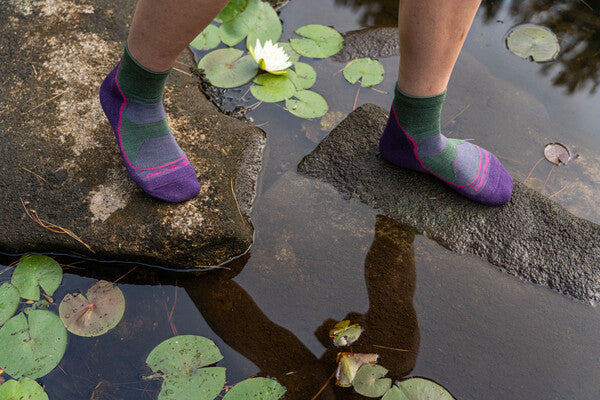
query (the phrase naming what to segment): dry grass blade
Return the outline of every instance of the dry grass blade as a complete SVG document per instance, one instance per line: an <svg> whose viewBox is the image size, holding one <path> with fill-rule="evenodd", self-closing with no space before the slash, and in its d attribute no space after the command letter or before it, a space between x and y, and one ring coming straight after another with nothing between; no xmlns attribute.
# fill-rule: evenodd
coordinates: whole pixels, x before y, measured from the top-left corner
<svg viewBox="0 0 600 400"><path fill-rule="evenodd" d="M34 172L26 168L22 167L21 168L26 171L30 173L37 177L46 183L50 186L52 186L48 181L41 176Z"/></svg>
<svg viewBox="0 0 600 400"><path fill-rule="evenodd" d="M66 90L56 95L40 104L25 112L23 115L27 114L39 108L53 100L61 96L67 92L69 90Z"/></svg>
<svg viewBox="0 0 600 400"><path fill-rule="evenodd" d="M135 266L126 273L122 275L113 282L115 284L120 280L122 279L131 273L139 267L137 266Z"/></svg>
<svg viewBox="0 0 600 400"><path fill-rule="evenodd" d="M409 350L403 349L395 348L379 345L373 344L374 347L376 347L391 350L402 352L409 352Z"/></svg>
<svg viewBox="0 0 600 400"><path fill-rule="evenodd" d="M313 400L317 399L319 395L323 392L335 375L335 370L332 374L321 388L317 393L311 400Z"/></svg>
<svg viewBox="0 0 600 400"><path fill-rule="evenodd" d="M234 187L233 178L230 178L230 183L231 191L233 195L238 212L243 223L246 225L246 221L243 215L239 206L239 201L238 203L237 197L235 193Z"/></svg>
<svg viewBox="0 0 600 400"><path fill-rule="evenodd" d="M175 70L186 75L190 77L193 77L193 75L187 72L175 67L173 67L173 70Z"/></svg>

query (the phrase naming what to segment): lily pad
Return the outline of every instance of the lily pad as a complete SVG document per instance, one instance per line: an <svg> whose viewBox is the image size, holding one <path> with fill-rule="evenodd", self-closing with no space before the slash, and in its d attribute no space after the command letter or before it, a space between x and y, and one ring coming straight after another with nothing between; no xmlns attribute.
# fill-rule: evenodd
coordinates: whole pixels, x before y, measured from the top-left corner
<svg viewBox="0 0 600 400"><path fill-rule="evenodd" d="M274 43L278 41L281 36L282 30L281 22L276 12L270 4L259 0L248 0L246 7L233 18L227 21L223 22L219 29L219 34L223 42L229 46L234 46L248 36L247 45L255 46L257 38L263 43L270 39Z"/></svg>
<svg viewBox="0 0 600 400"><path fill-rule="evenodd" d="M367 397L382 397L390 388L392 383L390 378L382 378L387 374L388 370L380 365L364 365L357 372L352 384L356 392Z"/></svg>
<svg viewBox="0 0 600 400"><path fill-rule="evenodd" d="M294 67L298 81L300 86L298 89L309 89L315 84L317 76L316 72L312 66L308 64L300 62L296 62Z"/></svg>
<svg viewBox="0 0 600 400"><path fill-rule="evenodd" d="M315 118L320 117L326 114L328 110L328 106L326 100L319 94L313 91L307 90L302 90L295 93L293 98L286 99L286 108L293 114L302 118Z"/></svg>
<svg viewBox="0 0 600 400"><path fill-rule="evenodd" d="M300 57L298 53L294 51L289 42L281 42L277 43L277 45L282 48L283 48L286 53L287 54L290 61L293 64L297 63Z"/></svg>
<svg viewBox="0 0 600 400"><path fill-rule="evenodd" d="M382 82L384 77L384 69L379 61L368 58L359 58L361 59L356 59L347 64L343 72L345 79L352 84L356 83L360 79L362 87L370 87L378 84Z"/></svg>
<svg viewBox="0 0 600 400"><path fill-rule="evenodd" d="M275 380L261 377L258 377L245 380L237 384L227 392L223 399L224 400L278 400L285 394L286 390L284 387Z"/></svg>
<svg viewBox="0 0 600 400"><path fill-rule="evenodd" d="M378 354L373 354L351 353L343 352L338 354L338 367L336 373L336 385L343 387L350 387L359 369L365 365L376 364L378 358Z"/></svg>
<svg viewBox="0 0 600 400"><path fill-rule="evenodd" d="M419 377L414 377L398 383L389 390L381 400L420 400L424 399L433 400L456 400L444 387L428 379Z"/></svg>
<svg viewBox="0 0 600 400"><path fill-rule="evenodd" d="M220 49L213 51L202 58L197 67L205 71L206 76L212 85L223 88L231 88L243 85L251 80L258 73L258 66L254 61L250 55L242 56L244 51L232 48Z"/></svg>
<svg viewBox="0 0 600 400"><path fill-rule="evenodd" d="M277 102L285 100L294 95L296 91L295 87L291 80L282 75L274 75L266 73L257 76L254 82L261 86L253 86L250 88L252 95L260 101L269 102Z"/></svg>
<svg viewBox="0 0 600 400"><path fill-rule="evenodd" d="M160 374L163 382L159 396L159 400L213 400L221 391L225 382L225 368L219 367L202 368L220 361L223 357L214 342L204 337L192 335L183 335L167 339L154 348L145 361L153 371Z"/></svg>
<svg viewBox="0 0 600 400"><path fill-rule="evenodd" d="M5 283L0 286L0 326L2 326L14 313L17 309L19 304L20 298L19 292L11 283Z"/></svg>
<svg viewBox="0 0 600 400"><path fill-rule="evenodd" d="M363 330L361 326L357 324L350 325L348 321L343 321L335 325L335 326L330 332L330 337L332 337L334 345L339 347L342 346L348 346L355 342L361 335Z"/></svg>
<svg viewBox="0 0 600 400"><path fill-rule="evenodd" d="M29 378L25 377L20 380L21 381L10 380L0 385L0 399L9 400L49 400L48 396L40 385L35 381Z"/></svg>
<svg viewBox="0 0 600 400"><path fill-rule="evenodd" d="M313 58L327 58L339 52L343 46L343 37L335 29L322 25L313 24L306 25L296 30L297 34L306 37L301 39L297 38L290 39L290 44L295 51L301 55Z"/></svg>
<svg viewBox="0 0 600 400"><path fill-rule="evenodd" d="M25 376L34 379L40 378L54 369L59 363L65 352L67 340L67 331L59 318L51 312L42 310L29 310L27 315L20 313L8 320L0 330L0 368L4 369L11 377L19 379Z"/></svg>
<svg viewBox="0 0 600 400"><path fill-rule="evenodd" d="M58 263L50 257L41 255L27 255L20 260L12 275L11 282L19 291L21 297L30 300L39 300L40 296L39 285L47 295L52 296L55 291L61 283L63 274L62 269Z"/></svg>
<svg viewBox="0 0 600 400"><path fill-rule="evenodd" d="M534 61L539 62L544 62L554 59L560 51L560 46L556 35L548 28L531 24L526 24L515 27L508 35L506 40L506 44L509 50L518 56L525 59L530 58Z"/></svg>
<svg viewBox="0 0 600 400"><path fill-rule="evenodd" d="M219 13L215 19L218 22L224 23L233 20L238 15L246 9L249 0L230 0L225 8Z"/></svg>
<svg viewBox="0 0 600 400"><path fill-rule="evenodd" d="M116 326L121 320L125 310L125 299L120 289L109 282L102 280L97 282L87 291L86 296L80 293L65 295L59 307L59 315L65 326L70 332L79 336L92 337L101 335L105 333Z"/></svg>
<svg viewBox="0 0 600 400"><path fill-rule="evenodd" d="M207 50L215 48L219 45L221 41L219 35L219 28L214 25L208 25L189 45L199 50Z"/></svg>
<svg viewBox="0 0 600 400"><path fill-rule="evenodd" d="M545 146L544 153L545 158L552 163L556 165L562 164L566 165L569 161L571 157L569 151L567 147L559 143L550 143Z"/></svg>

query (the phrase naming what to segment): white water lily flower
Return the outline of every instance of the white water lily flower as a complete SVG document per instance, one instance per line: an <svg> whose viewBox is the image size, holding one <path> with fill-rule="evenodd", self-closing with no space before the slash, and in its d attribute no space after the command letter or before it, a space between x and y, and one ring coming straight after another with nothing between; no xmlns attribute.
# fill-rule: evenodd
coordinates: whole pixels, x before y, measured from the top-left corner
<svg viewBox="0 0 600 400"><path fill-rule="evenodd" d="M258 38L254 49L251 45L249 51L253 58L258 63L259 68L273 74L279 75L284 74L286 69L293 65L283 48L279 47L277 44L273 44L271 40L267 40L264 45L264 48L261 44Z"/></svg>

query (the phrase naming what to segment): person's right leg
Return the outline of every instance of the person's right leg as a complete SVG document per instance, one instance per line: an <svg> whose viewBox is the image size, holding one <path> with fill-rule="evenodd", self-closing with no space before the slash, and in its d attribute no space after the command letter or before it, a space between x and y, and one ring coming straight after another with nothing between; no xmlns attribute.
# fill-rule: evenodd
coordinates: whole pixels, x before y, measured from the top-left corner
<svg viewBox="0 0 600 400"><path fill-rule="evenodd" d="M165 201L179 202L191 199L199 193L200 187L193 167L177 144L167 122L162 100L165 82L172 65L179 54L215 17L226 4L228 0L139 0L133 20L124 54L121 61L105 79L100 90L101 104L113 129L129 176L148 194Z"/></svg>
<svg viewBox="0 0 600 400"><path fill-rule="evenodd" d="M509 201L512 193L512 178L495 156L484 149L462 140L445 138L440 129L440 115L447 85L456 61L481 0L400 0L399 8L400 62L397 86L389 120L380 142L380 153L389 161L397 165L429 174L439 179L464 196L484 204L499 205Z"/></svg>

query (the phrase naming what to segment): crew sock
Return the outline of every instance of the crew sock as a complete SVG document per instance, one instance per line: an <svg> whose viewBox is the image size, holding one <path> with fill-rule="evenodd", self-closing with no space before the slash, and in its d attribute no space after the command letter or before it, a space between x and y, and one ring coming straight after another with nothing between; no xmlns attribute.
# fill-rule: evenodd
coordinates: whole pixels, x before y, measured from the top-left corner
<svg viewBox="0 0 600 400"><path fill-rule="evenodd" d="M462 195L475 201L488 205L502 205L509 201L512 194L513 180L496 156L484 149L466 141L447 137L441 134L440 115L446 92L430 97L416 97L405 94L396 85L395 94L388 121L380 140L379 148L383 157L396 165L432 175L440 180Z"/></svg>
<svg viewBox="0 0 600 400"><path fill-rule="evenodd" d="M100 87L100 99L102 107L113 129L128 174L145 192L154 197L169 202L182 202L194 197L200 192L200 186L197 180L195 170L177 143L169 127L162 101L164 86L170 71L158 73L147 70L134 59L127 48L120 62L107 76Z"/></svg>

